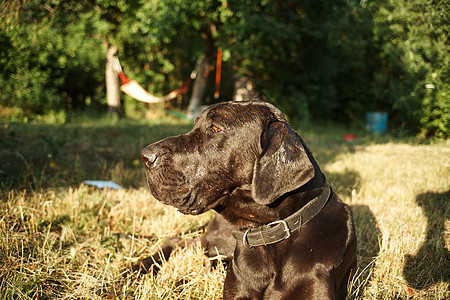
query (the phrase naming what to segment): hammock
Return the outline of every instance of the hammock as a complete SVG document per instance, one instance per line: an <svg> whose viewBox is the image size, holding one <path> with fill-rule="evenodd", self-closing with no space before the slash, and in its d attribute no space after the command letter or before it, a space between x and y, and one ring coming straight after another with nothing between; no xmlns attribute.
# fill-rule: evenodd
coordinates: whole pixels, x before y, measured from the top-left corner
<svg viewBox="0 0 450 300"><path fill-rule="evenodd" d="M197 74L197 67L191 72L190 76L182 86L166 95L159 97L153 95L149 93L140 85L134 80L131 80L124 75L124 74L118 58L114 57L115 58L114 65L115 70L117 71L121 81L121 90L125 93L137 100L148 103L157 103L166 101L171 100L175 98L180 94L186 93L190 84Z"/></svg>

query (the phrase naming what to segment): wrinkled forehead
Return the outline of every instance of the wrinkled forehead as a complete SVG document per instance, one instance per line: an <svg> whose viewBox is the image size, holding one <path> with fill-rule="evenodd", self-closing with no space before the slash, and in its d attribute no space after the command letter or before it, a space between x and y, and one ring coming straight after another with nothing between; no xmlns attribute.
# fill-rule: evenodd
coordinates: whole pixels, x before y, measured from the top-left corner
<svg viewBox="0 0 450 300"><path fill-rule="evenodd" d="M214 105L203 112L196 118L195 123L197 124L205 122L210 123L220 124L225 126L229 126L233 125L240 126L250 122L265 123L265 121L275 118L281 121L285 121L283 114L280 111L270 104L258 101L249 101L247 102L231 102L221 103Z"/></svg>

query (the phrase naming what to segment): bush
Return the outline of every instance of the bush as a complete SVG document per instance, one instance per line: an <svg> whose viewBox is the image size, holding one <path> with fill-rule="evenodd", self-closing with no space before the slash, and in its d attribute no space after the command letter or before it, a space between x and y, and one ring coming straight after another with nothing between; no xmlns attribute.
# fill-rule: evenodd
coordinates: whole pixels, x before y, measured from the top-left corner
<svg viewBox="0 0 450 300"><path fill-rule="evenodd" d="M374 29L372 51L377 54L371 62L375 74L373 86L375 101L389 105L388 106L396 126L410 133L417 133L421 131L422 135L444 137L448 135L449 127L449 78L450 59L448 55L449 47L447 42L448 31L445 2L435 1L431 5L429 1L421 0L406 1L402 0L392 0L380 5L374 2L368 6L373 13Z"/></svg>
<svg viewBox="0 0 450 300"><path fill-rule="evenodd" d="M88 38L84 26L87 24L75 23L63 29L53 25L51 21L45 19L38 23L27 23L24 16L22 22L13 20L0 33L0 63L3 67L0 71L0 85L2 89L0 96L0 105L19 109L24 116L30 116L44 114L53 111L67 111L87 106L86 99L91 99L91 102L101 102L104 94L100 88L103 84L104 72L104 51L100 41Z"/></svg>

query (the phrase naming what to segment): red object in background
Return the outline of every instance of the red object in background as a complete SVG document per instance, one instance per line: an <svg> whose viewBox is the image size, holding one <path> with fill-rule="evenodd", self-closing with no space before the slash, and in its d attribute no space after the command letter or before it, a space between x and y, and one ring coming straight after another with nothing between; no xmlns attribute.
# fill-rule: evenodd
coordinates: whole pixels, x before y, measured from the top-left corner
<svg viewBox="0 0 450 300"><path fill-rule="evenodd" d="M130 81L125 75L123 72L119 72L119 74L118 74L121 81L121 85L123 85L130 82Z"/></svg>
<svg viewBox="0 0 450 300"><path fill-rule="evenodd" d="M216 73L216 74L214 98L217 99L219 98L220 94L220 86L221 74L222 56L222 50L219 48L217 51Z"/></svg>
<svg viewBox="0 0 450 300"><path fill-rule="evenodd" d="M348 133L344 135L343 138L343 139L347 141L351 141L356 140L356 136L350 133Z"/></svg>

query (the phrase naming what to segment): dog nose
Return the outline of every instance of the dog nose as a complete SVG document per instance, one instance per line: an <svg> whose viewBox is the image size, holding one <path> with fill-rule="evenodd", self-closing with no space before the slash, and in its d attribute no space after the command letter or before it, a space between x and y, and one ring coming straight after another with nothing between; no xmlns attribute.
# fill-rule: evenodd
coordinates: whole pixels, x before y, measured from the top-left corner
<svg viewBox="0 0 450 300"><path fill-rule="evenodd" d="M157 160L158 156L156 153L156 152L149 150L151 149L146 148L141 151L141 158L147 167L152 167L150 166L154 165Z"/></svg>

